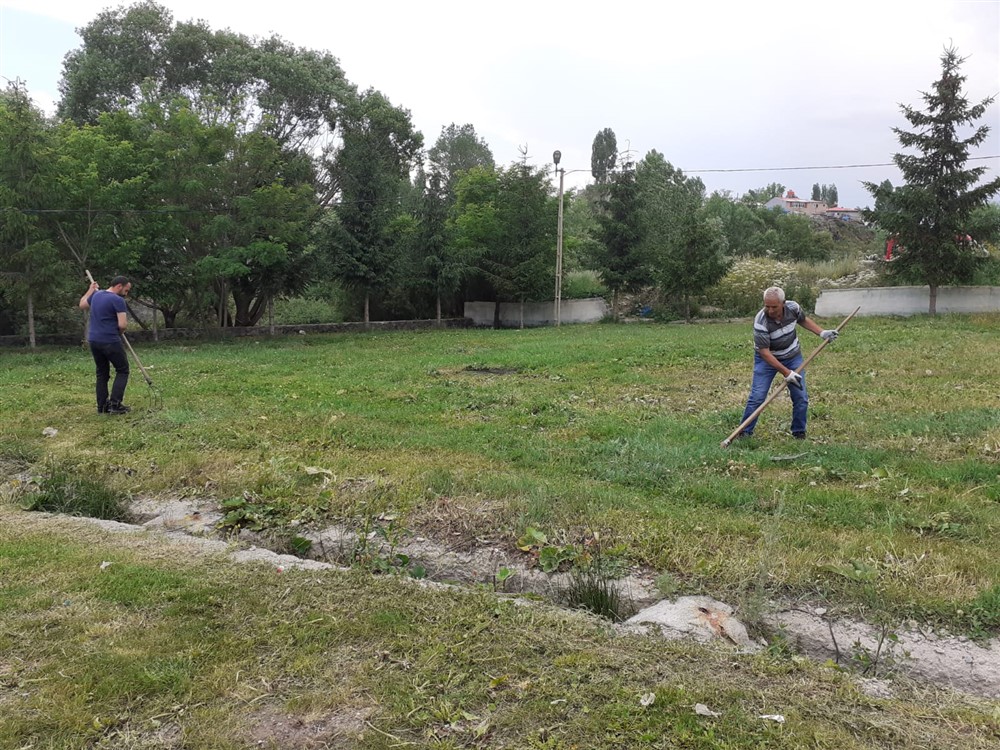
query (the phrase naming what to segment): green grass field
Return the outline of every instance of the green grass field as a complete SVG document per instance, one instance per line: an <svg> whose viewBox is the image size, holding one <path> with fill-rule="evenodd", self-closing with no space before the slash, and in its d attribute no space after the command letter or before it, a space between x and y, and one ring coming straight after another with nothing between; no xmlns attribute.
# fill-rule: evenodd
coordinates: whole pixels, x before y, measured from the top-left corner
<svg viewBox="0 0 1000 750"><path fill-rule="evenodd" d="M676 593L705 593L735 604L748 622L767 599L804 600L892 626L909 619L980 637L1000 633L1000 564L997 553L1000 458L1000 320L993 316L902 320L856 318L810 368L810 439L804 444L786 436L791 404L782 396L765 412L753 442L718 445L739 423L750 377L749 323L572 326L545 330L419 332L146 346L139 349L164 406L146 410L147 387L134 370L127 417L98 416L91 401L92 361L84 350L0 351L0 459L7 475L28 470L57 498L73 490L102 505L127 495L249 501L256 523L274 529L354 525L391 513L407 532L472 544L482 535L515 549L529 527L572 546L599 534L603 548L623 564L648 566ZM540 607L518 607L488 591L446 592L362 570L275 573L171 549L142 536L108 535L16 509L26 500L7 482L0 524L0 747L186 748L301 747L335 737L343 747L988 748L1000 741L998 710L904 684L892 700L866 698L844 673L795 658L779 644L756 658L655 639L621 639L598 621ZM723 714L710 720L692 713L695 702ZM773 712L787 716L783 726L756 717ZM803 338L807 354L820 341Z"/></svg>
<svg viewBox="0 0 1000 750"><path fill-rule="evenodd" d="M706 593L739 604L762 596L822 600L855 612L935 623L973 634L1000 633L1000 555L996 555L1000 493L1000 337L997 317L855 319L839 341L822 352L811 367L809 442L787 438L790 403L783 395L765 411L753 442L719 446L740 421L750 377L749 324L601 326L519 331L446 331L149 346L141 352L164 408L146 412L147 387L135 367L128 395L137 412L122 419L93 414L90 357L83 351L3 352L3 459L41 472L86 477L121 493L230 499L250 493L262 524L279 528L288 522L358 524L372 515L393 512L403 528L434 536L435 505L458 498L467 515L460 527L513 543L530 527L572 543L594 531L627 562L670 575L681 591ZM806 354L820 341L804 332ZM55 437L42 436L45 426L60 430Z"/></svg>

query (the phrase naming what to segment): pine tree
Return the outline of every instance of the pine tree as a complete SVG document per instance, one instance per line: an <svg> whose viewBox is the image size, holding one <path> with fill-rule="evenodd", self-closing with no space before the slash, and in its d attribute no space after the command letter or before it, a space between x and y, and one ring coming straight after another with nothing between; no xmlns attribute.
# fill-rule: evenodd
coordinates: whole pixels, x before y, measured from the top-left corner
<svg viewBox="0 0 1000 750"><path fill-rule="evenodd" d="M608 186L608 195L601 201L602 209L597 218L599 225L593 235L601 244L595 260L604 283L612 292L612 312L617 319L618 313L618 300L622 292L633 292L651 282L651 272L647 257L643 250L644 229L642 222L640 193L634 166L630 161L612 176Z"/></svg>
<svg viewBox="0 0 1000 750"><path fill-rule="evenodd" d="M914 149L917 153L896 153L893 158L906 183L897 189L869 182L862 183L874 198L876 209L865 211L865 217L895 238L904 249L890 267L892 273L906 279L929 285L930 291L929 314L936 314L937 289L941 284L970 282L977 264L977 257L966 239L971 213L1000 191L1000 177L978 185L987 167L965 168L971 149L983 143L990 129L987 125L975 126L995 99L990 97L972 106L961 92L966 78L959 73L963 60L952 46L941 57L942 75L930 92L922 94L927 107L925 112L902 104L901 109L914 131L892 128L903 148ZM973 133L964 139L958 134L961 126L973 126Z"/></svg>

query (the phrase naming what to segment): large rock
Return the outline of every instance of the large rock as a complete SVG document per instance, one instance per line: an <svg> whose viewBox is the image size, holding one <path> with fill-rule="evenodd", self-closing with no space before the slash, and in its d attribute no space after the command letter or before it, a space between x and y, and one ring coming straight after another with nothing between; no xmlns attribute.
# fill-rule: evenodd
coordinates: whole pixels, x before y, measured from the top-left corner
<svg viewBox="0 0 1000 750"><path fill-rule="evenodd" d="M727 641L747 651L758 651L762 647L750 639L745 626L734 617L732 608L728 605L705 596L688 596L672 601L663 600L639 612L624 623L624 629L634 631L644 630L647 625L657 626L665 638L691 638L700 642L709 642L719 640Z"/></svg>

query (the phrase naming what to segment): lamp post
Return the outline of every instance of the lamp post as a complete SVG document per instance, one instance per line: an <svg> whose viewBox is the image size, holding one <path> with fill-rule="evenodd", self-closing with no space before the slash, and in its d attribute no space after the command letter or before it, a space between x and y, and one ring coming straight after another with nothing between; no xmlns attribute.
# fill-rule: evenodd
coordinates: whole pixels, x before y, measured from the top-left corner
<svg viewBox="0 0 1000 750"><path fill-rule="evenodd" d="M561 302L562 268L563 220L563 190L565 170L558 168L561 157L561 152L557 150L552 153L555 170L559 175L558 200L557 236L556 247L555 289L554 300L554 315L557 327L561 325Z"/></svg>

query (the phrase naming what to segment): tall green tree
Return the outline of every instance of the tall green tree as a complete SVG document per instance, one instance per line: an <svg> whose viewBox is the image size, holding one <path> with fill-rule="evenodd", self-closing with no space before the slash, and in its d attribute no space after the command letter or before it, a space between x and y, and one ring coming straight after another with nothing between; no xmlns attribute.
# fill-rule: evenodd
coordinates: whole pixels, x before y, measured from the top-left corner
<svg viewBox="0 0 1000 750"><path fill-rule="evenodd" d="M619 298L622 293L633 292L651 283L652 279L650 260L644 240L646 230L642 215L640 192L634 164L626 161L619 171L614 174L608 184L607 196L601 203L601 211L598 216L598 227L593 236L600 242L594 264L605 284L612 292L612 310L615 317L619 315Z"/></svg>
<svg viewBox="0 0 1000 750"><path fill-rule="evenodd" d="M494 302L494 326L500 328L500 305L505 302L525 302L546 299L552 297L556 224L556 202L551 196L547 173L521 162L506 169L490 170L478 167L468 172L459 180L456 205L451 223L458 251L465 255Z"/></svg>
<svg viewBox="0 0 1000 750"><path fill-rule="evenodd" d="M169 9L149 0L104 11L79 31L84 44L67 55L64 61L59 115L81 123L96 123L102 113L125 109L135 114L144 101L168 102L182 96L206 125L229 124L240 134L255 132L274 138L286 153L298 157L297 164L308 171L324 204L332 201L337 191L328 159L321 156L325 146L335 137L340 110L357 95L354 87L347 80L336 59L329 54L297 48L276 36L254 39L229 31L214 31L202 22L175 22Z"/></svg>
<svg viewBox="0 0 1000 750"><path fill-rule="evenodd" d="M990 130L989 125L977 124L995 98L990 97L971 105L962 90L966 79L959 71L963 62L955 48L949 46L941 56L942 75L922 97L927 109L921 110L905 105L900 108L914 130L893 129L901 146L917 153L896 153L893 158L906 183L888 193L882 185L869 182L862 183L875 199L876 207L864 213L866 218L897 239L904 249L888 268L894 275L930 286L929 314L936 314L937 293L940 285L968 282L973 276L978 259L972 244L966 240L972 213L1000 191L1000 177L981 183L986 167L966 168L970 151L983 143ZM959 132L965 126L972 130L963 138Z"/></svg>
<svg viewBox="0 0 1000 750"><path fill-rule="evenodd" d="M399 246L391 235L392 222L401 212L400 197L422 143L422 135L413 129L409 111L394 106L379 92L369 88L345 111L342 123L342 144L336 159L336 180L340 189L339 202L335 209L337 219L323 222L318 238L336 277L347 288L359 291L364 296L364 321L369 322L371 294L386 290L393 282L393 275L398 268Z"/></svg>
<svg viewBox="0 0 1000 750"><path fill-rule="evenodd" d="M57 244L81 283L85 283L88 269L98 279L125 273L134 274L137 269L138 245L135 241L135 231L141 223L141 211L147 207L144 197L147 193L151 166L133 139L121 137L115 128L100 124L79 126L70 121L63 121L54 131L57 156L58 210L50 213L46 217ZM114 117L107 114L103 119L106 123Z"/></svg>
<svg viewBox="0 0 1000 750"><path fill-rule="evenodd" d="M704 208L706 217L714 217L720 219L723 231L726 237L729 252L734 255L746 255L753 254L755 250L754 238L763 233L766 228L764 220L759 214L758 209L752 208L742 201L736 201L721 193L715 192L707 200Z"/></svg>
<svg viewBox="0 0 1000 750"><path fill-rule="evenodd" d="M654 150L648 153L635 169L640 199L640 213L644 229L643 249L640 254L649 259L653 278L662 292L679 300L686 318L690 318L692 300L723 276L727 267L725 255L728 246L720 219L712 217L704 212L705 188L701 179L687 176Z"/></svg>
<svg viewBox="0 0 1000 750"><path fill-rule="evenodd" d="M64 269L58 258L58 253L40 218L56 197L55 160L51 131L42 114L32 103L27 91L19 81L9 83L0 97L0 271L0 282L9 289L11 298L23 300L30 347L36 347L36 306L52 294Z"/></svg>
<svg viewBox="0 0 1000 750"><path fill-rule="evenodd" d="M617 141L614 131L610 128L604 128L596 134L592 146L591 172L596 184L603 186L608 182L616 165L618 156Z"/></svg>
<svg viewBox="0 0 1000 750"><path fill-rule="evenodd" d="M485 140L479 137L473 125L468 123L460 126L453 123L443 128L435 144L428 152L428 159L433 171L437 172L443 182L444 191L450 203L454 202L455 188L461 175L474 167L492 168L495 164L493 154Z"/></svg>
<svg viewBox="0 0 1000 750"><path fill-rule="evenodd" d="M443 177L438 171L432 170L419 215L418 240L414 248L414 275L418 288L426 289L434 298L436 319L440 322L442 315L442 299L451 295L459 289L462 280L469 272L468 259L460 250L460 246L450 238L448 191ZM469 170L461 170L462 175Z"/></svg>
<svg viewBox="0 0 1000 750"><path fill-rule="evenodd" d="M822 189L820 183L814 183L812 187L811 200L818 201L822 200Z"/></svg>
<svg viewBox="0 0 1000 750"><path fill-rule="evenodd" d="M729 268L728 246L721 219L707 215L703 208L682 216L679 225L666 251L658 254L655 271L656 280L662 291L679 299L686 319L691 320L691 302L721 280Z"/></svg>

